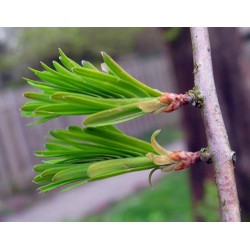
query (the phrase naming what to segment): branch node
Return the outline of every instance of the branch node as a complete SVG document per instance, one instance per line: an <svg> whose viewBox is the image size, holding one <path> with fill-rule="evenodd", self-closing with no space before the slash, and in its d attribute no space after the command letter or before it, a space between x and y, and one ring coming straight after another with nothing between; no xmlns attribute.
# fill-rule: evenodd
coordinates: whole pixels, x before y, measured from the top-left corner
<svg viewBox="0 0 250 250"><path fill-rule="evenodd" d="M193 87L193 89L188 91L187 93L190 98L190 102L192 105L193 106L200 108L202 108L204 100L204 99L201 95L200 91L199 91L198 87L194 86L196 87Z"/></svg>
<svg viewBox="0 0 250 250"><path fill-rule="evenodd" d="M236 152L234 151L231 152L231 158L234 165L236 162Z"/></svg>
<svg viewBox="0 0 250 250"><path fill-rule="evenodd" d="M158 98L158 101L163 104L167 106L163 111L166 112L171 112L177 109L182 106L190 103L190 95L189 97L188 93L182 94L177 94L165 92L162 96Z"/></svg>
<svg viewBox="0 0 250 250"><path fill-rule="evenodd" d="M209 164L212 163L212 158L209 148L203 148L198 152L200 153L200 157L201 161L203 161Z"/></svg>
<svg viewBox="0 0 250 250"><path fill-rule="evenodd" d="M195 63L193 73L194 75L198 73L200 65L200 64Z"/></svg>

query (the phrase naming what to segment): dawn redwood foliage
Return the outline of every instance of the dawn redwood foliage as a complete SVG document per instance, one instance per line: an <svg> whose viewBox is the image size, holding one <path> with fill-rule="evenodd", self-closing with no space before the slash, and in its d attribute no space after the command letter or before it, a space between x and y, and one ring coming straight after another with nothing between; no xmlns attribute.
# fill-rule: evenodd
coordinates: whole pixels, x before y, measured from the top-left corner
<svg viewBox="0 0 250 250"><path fill-rule="evenodd" d="M38 173L33 180L40 185L41 192L46 192L71 183L65 190L90 182L121 174L148 169L167 171L179 170L189 167L200 159L200 152L167 151L156 142L155 137L160 131L153 133L150 144L141 140L128 136L112 125L118 123L127 121L149 113L157 114L161 112L170 112L189 102L193 101L193 93L180 95L169 93L164 93L151 88L134 78L126 72L112 59L106 53L102 53L104 61L102 65L103 72L99 70L89 62L85 61L80 65L69 58L59 49L61 63L53 62L55 70L42 63L45 71L31 70L39 77L41 81L26 79L29 84L41 90L41 93L33 92L24 93L24 97L33 100L28 102L21 108L23 116L38 118L31 126L63 115L89 115L84 121L85 128L71 126L64 130L51 131L44 150L35 151L36 156L44 158L51 158L42 164L36 165L33 169Z"/></svg>
<svg viewBox="0 0 250 250"><path fill-rule="evenodd" d="M33 124L38 124L63 115L89 115L83 122L84 127L71 126L66 129L51 131L44 150L35 151L37 156L47 158L42 164L36 165L33 169L38 173L33 180L40 185L41 192L46 192L70 184L66 190L94 181L126 173L148 169L152 169L149 178L149 182L154 171L159 169L165 172L186 169L201 160L208 162L212 159L216 161L216 155L209 139L209 147L196 152L188 152L177 150L172 152L165 149L158 144L155 138L160 131L155 131L151 138L151 144L135 138L128 136L114 126L115 124L128 121L150 113L157 114L161 112L171 112L186 104L191 104L200 108L206 103L206 97L203 93L203 88L196 79L196 87L188 92L183 94L168 93L153 89L134 78L126 72L106 53L102 52L104 62L101 66L102 72L89 62L83 61L79 65L59 50L61 63L53 62L54 70L43 63L44 72L31 69L40 80L25 79L31 86L40 89L41 93L35 92L24 93L25 97L31 100L21 107L23 117L39 118ZM234 217L222 217L225 221L237 220ZM200 71L196 64L194 69Z"/></svg>

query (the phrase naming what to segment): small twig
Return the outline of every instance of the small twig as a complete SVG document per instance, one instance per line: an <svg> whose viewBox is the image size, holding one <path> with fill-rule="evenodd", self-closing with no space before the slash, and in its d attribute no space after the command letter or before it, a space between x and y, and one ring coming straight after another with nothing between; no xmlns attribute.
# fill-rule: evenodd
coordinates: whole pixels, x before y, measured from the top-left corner
<svg viewBox="0 0 250 250"><path fill-rule="evenodd" d="M189 95L188 93L184 94L177 94L165 92L162 96L158 98L158 101L164 104L165 104L169 105L164 109L161 111L166 112L171 112L177 109L182 106L193 102L193 96Z"/></svg>
<svg viewBox="0 0 250 250"><path fill-rule="evenodd" d="M200 161L201 160L200 153L199 151L195 152L177 151L173 151L172 153L168 155L170 159L171 159L174 161L180 162L175 166L174 170L177 171L182 170L188 168L194 164Z"/></svg>
<svg viewBox="0 0 250 250"><path fill-rule="evenodd" d="M148 180L149 180L150 187L152 188L152 177L153 173L159 169L163 172L169 172L182 170L190 167L196 163L200 161L204 161L208 163L212 162L210 153L209 152L207 148L204 148L199 151L195 152L190 152L178 150L176 150L166 155L155 155L152 153L147 154L148 157L153 159L153 161L157 164L158 164L162 163L163 165L159 165L158 167L153 169L149 174ZM163 161L169 162L169 159L174 162L171 164L164 165Z"/></svg>
<svg viewBox="0 0 250 250"><path fill-rule="evenodd" d="M201 108L203 104L203 100L198 89L195 86L193 89L184 94L177 94L165 92L162 96L158 98L158 101L164 104L166 104L169 106L162 110L164 112L171 112L175 110L184 105L191 104L196 107Z"/></svg>
<svg viewBox="0 0 250 250"><path fill-rule="evenodd" d="M240 221L239 203L237 193L234 174L234 167L233 162L235 158L235 153L231 151L225 126L223 120L216 92L213 74L211 58L211 52L208 32L207 28L191 28L191 33L193 50L194 66L194 72L195 86L199 89L200 93L203 98L203 106L201 110L204 122L208 144L214 165L215 173L215 177L219 200L221 216L222 221Z"/></svg>

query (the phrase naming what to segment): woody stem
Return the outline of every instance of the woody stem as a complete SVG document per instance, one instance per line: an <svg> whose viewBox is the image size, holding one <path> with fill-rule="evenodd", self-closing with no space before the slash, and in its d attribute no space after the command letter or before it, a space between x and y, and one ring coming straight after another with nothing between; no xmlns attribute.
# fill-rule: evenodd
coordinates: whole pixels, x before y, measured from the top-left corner
<svg viewBox="0 0 250 250"><path fill-rule="evenodd" d="M208 145L211 153L215 171L215 178L219 199L221 217L222 221L240 221L240 217L239 204L234 174L233 156L235 155L230 148L228 137L225 127L216 92L213 73L211 57L211 51L208 30L207 28L191 28L191 35L193 51L194 65L194 77L195 85L200 92L204 100L204 104L201 110L207 137Z"/></svg>

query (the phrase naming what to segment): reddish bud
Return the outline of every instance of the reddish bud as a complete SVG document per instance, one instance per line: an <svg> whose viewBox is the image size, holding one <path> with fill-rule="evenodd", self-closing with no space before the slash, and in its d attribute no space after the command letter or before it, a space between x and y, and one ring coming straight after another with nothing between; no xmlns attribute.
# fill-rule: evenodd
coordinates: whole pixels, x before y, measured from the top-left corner
<svg viewBox="0 0 250 250"><path fill-rule="evenodd" d="M177 109L181 106L185 105L191 102L191 97L187 94L177 94L165 92L162 96L158 98L159 103L160 102L169 105L162 111L167 112L171 112Z"/></svg>
<svg viewBox="0 0 250 250"><path fill-rule="evenodd" d="M176 166L175 168L176 172L177 170L181 170L189 167L195 163L199 161L200 161L200 154L199 152L195 152L177 151L173 151L173 152L168 155L168 156L171 160L179 162Z"/></svg>

